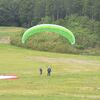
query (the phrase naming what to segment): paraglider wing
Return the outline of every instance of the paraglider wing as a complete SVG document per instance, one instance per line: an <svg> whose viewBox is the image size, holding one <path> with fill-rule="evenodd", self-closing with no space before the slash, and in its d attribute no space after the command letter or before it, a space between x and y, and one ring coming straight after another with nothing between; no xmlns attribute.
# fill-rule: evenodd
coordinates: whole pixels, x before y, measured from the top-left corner
<svg viewBox="0 0 100 100"><path fill-rule="evenodd" d="M22 43L25 43L28 39L28 38L37 33L44 32L52 32L57 33L61 35L67 39L71 44L75 44L75 38L72 32L64 27L60 26L61 25L47 24L39 24L41 25L37 25L28 29L23 35L22 39Z"/></svg>

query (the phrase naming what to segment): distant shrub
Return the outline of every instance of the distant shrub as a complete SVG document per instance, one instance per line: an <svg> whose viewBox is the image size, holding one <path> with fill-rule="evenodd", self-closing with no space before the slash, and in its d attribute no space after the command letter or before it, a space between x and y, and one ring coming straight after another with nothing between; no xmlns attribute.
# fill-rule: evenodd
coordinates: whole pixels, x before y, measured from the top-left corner
<svg viewBox="0 0 100 100"><path fill-rule="evenodd" d="M55 33L51 33L47 32L45 33L41 33L37 34L30 38L29 39L26 44L22 44L21 41L22 36L25 30L23 31L22 31L14 36L11 37L11 44L28 48L36 50L46 51L55 52L67 53L82 54L93 52L94 49L95 48L100 48L100 39L99 35L100 29L100 23L94 20L90 20L89 18L85 16L72 15L67 17L66 17L63 19L59 19L53 22L52 23L61 25L71 30L75 36L76 40L76 44L73 46L71 46L65 38ZM42 23L51 23L51 19L47 16L48 17L42 18L43 19L39 22ZM88 50L89 48L93 49L89 51ZM94 51L94 53L99 53L97 52L96 52ZM97 50L99 49L95 49Z"/></svg>

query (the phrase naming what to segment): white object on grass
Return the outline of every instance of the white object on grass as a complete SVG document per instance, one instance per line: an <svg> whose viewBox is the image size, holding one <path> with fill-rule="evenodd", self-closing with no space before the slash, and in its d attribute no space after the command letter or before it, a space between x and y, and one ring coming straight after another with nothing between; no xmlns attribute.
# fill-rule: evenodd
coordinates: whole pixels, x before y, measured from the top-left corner
<svg viewBox="0 0 100 100"><path fill-rule="evenodd" d="M17 76L15 75L0 75L0 80L7 79L17 79Z"/></svg>

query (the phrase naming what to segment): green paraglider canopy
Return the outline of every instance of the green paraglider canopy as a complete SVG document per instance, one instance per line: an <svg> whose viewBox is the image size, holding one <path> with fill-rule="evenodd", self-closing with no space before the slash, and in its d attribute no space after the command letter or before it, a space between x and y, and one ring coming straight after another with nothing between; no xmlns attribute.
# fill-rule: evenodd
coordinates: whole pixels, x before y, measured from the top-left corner
<svg viewBox="0 0 100 100"><path fill-rule="evenodd" d="M75 38L72 32L64 27L60 26L61 25L47 24L39 24L41 25L37 25L28 29L23 35L22 39L22 43L25 43L29 38L30 37L35 34L37 33L44 32L50 32L57 33L61 35L67 39L72 45L75 44Z"/></svg>

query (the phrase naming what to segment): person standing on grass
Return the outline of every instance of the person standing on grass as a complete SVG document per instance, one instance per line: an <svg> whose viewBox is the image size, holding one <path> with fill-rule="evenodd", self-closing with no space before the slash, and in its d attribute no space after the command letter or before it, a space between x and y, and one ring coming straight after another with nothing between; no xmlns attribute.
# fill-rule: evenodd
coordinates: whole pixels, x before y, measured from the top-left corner
<svg viewBox="0 0 100 100"><path fill-rule="evenodd" d="M40 75L42 75L43 71L43 69L41 68L39 68Z"/></svg>
<svg viewBox="0 0 100 100"><path fill-rule="evenodd" d="M47 76L51 76L51 70L52 72L50 65L47 69Z"/></svg>

